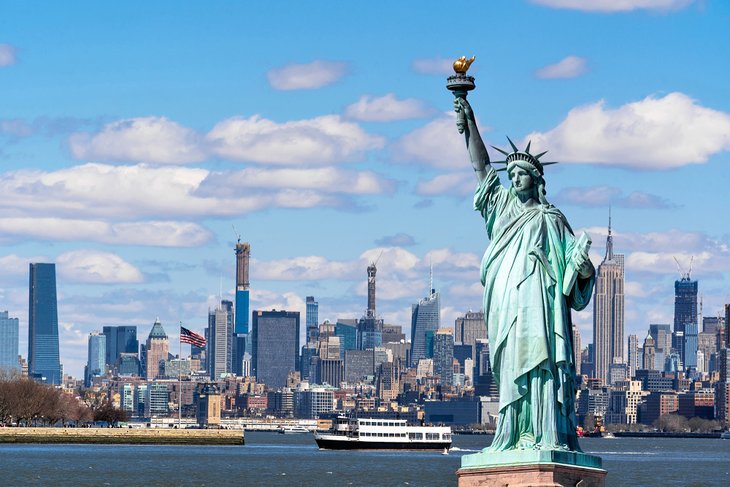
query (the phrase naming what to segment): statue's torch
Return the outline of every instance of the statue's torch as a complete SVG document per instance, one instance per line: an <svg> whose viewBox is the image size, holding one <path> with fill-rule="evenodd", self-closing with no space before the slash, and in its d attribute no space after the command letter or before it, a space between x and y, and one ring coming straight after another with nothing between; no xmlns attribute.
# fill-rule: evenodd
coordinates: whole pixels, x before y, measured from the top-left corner
<svg viewBox="0 0 730 487"><path fill-rule="evenodd" d="M474 77L465 74L475 59L474 55L470 60L463 56L454 62L453 66L455 74L448 77L446 86L448 90L452 91L455 97L466 99L467 93L475 88ZM462 110L457 113L457 128L459 133L463 133L466 125L465 115Z"/></svg>

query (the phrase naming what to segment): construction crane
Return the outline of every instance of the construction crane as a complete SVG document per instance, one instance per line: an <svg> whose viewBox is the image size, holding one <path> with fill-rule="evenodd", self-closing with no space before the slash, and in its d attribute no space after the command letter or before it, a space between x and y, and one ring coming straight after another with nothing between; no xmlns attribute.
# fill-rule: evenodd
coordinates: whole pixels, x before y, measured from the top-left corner
<svg viewBox="0 0 730 487"><path fill-rule="evenodd" d="M680 274L682 280L687 280L687 281L691 280L691 275L693 263L694 256L691 256L688 271L685 273L681 265L676 257L673 257L676 263L678 271Z"/></svg>
<svg viewBox="0 0 730 487"><path fill-rule="evenodd" d="M232 228L237 238L237 243L240 243L241 241L241 234L238 233L235 227L236 226L232 224Z"/></svg>

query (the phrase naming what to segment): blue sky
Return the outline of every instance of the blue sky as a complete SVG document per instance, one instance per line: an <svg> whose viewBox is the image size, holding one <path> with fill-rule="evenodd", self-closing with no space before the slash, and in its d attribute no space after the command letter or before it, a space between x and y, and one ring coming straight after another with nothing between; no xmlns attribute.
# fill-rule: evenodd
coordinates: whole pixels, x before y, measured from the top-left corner
<svg viewBox="0 0 730 487"><path fill-rule="evenodd" d="M87 333L107 325L136 324L143 339L158 315L169 335L176 337L178 321L199 332L205 325L208 308L233 291L235 231L252 244L252 307L303 310L305 296L314 295L320 304L320 319L359 318L366 306L365 266L378 257L378 312L388 322L409 328L410 306L427 292L429 263L433 263L435 286L442 292L442 326L452 326L455 316L482 305L477 265L488 242L482 223L470 204L475 181L464 145L454 126L451 94L444 88L452 60L461 55L475 55L476 90L470 94L486 142L505 147L507 135L562 162L547 169L548 199L562 209L576 230L585 229L593 236L592 260L598 265L604 252L608 206L612 206L616 251L626 254L626 333L644 335L649 323L672 322L673 282L679 276L675 256L699 281L706 315L716 315L730 299L730 232L725 222L730 171L730 100L727 96L730 5L722 1L662 0L503 0L454 4L446 2L268 2L128 2L119 4L38 2L0 3L0 307L21 319L21 354L26 355L28 262L57 262L62 361L67 372L80 376L85 361ZM584 344L591 341L591 311L577 314Z"/></svg>

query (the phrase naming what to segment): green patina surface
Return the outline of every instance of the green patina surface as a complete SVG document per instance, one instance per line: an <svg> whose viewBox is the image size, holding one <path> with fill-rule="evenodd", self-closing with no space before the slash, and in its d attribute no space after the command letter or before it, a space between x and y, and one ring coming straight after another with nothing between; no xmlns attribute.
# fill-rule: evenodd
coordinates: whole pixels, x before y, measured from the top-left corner
<svg viewBox="0 0 730 487"><path fill-rule="evenodd" d="M600 469L602 466L602 461L600 457L579 452L554 450L514 450L495 452L484 450L478 453L462 456L461 463L462 468L479 468L501 466L510 466L551 463Z"/></svg>

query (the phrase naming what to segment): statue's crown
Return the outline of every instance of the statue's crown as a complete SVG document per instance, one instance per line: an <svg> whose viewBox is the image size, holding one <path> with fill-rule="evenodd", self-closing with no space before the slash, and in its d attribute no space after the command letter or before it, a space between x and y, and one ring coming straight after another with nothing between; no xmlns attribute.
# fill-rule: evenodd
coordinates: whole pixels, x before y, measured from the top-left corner
<svg viewBox="0 0 730 487"><path fill-rule="evenodd" d="M540 176L544 175L544 166L554 164L558 162L542 162L538 159L548 152L546 151L539 154L533 154L529 153L531 141L528 141L527 147L521 152L512 141L507 137L508 140L514 152L507 152L495 146L491 146L495 149L507 157L504 161L493 161L497 164L505 164L504 168L497 169L497 171L506 171L513 162L522 161L527 163L534 167Z"/></svg>

